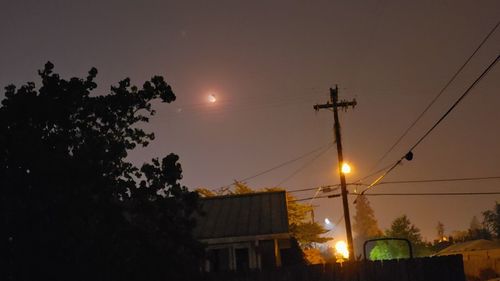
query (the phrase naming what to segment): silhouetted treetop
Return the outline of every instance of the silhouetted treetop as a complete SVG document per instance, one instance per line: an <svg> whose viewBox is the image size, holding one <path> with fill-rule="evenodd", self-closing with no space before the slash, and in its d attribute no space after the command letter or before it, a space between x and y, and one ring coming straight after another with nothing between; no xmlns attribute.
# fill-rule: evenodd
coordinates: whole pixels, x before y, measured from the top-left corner
<svg viewBox="0 0 500 281"><path fill-rule="evenodd" d="M127 152L139 146L147 146L154 138L154 134L144 131L141 127L155 112L152 108L152 101L158 99L168 103L173 102L176 97L171 88L161 76L155 76L140 88L132 86L128 77L112 87L109 94L95 95L97 70L93 67L85 78L64 79L54 72L54 65L49 61L39 73L42 83L38 90L32 81L18 88L13 85L7 86L0 108L0 219L2 258L8 265L7 280L59 279L96 280L166 280L187 279L198 270L197 257L202 253L200 245L190 234L194 224L191 214L196 211L198 195L180 184L182 169L177 155L171 154L137 167L128 161Z"/></svg>

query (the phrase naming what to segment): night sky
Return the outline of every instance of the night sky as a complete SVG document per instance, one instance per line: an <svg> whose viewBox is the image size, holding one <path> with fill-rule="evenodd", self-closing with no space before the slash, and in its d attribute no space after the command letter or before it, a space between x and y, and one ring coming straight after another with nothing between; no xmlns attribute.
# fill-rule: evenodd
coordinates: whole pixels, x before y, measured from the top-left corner
<svg viewBox="0 0 500 281"><path fill-rule="evenodd" d="M84 76L92 66L98 67L98 93L108 93L109 86L128 76L138 86L155 74L163 75L176 93L177 101L171 104L155 104L157 114L145 128L156 132L156 140L150 147L130 153L130 159L138 164L174 151L180 155L184 173L183 184L192 189L199 187L217 188L250 176L333 142L333 117L330 111L315 112L312 105L328 101L330 87L338 84L341 98L358 100L358 106L340 114L345 158L354 168L347 181L353 181L370 173L377 161L425 108L499 20L500 4L499 0L441 1L249 1L25 1L2 1L0 8L0 86L38 81L36 73L49 59L63 77ZM395 169L385 181L495 176L500 176L500 68L498 64L440 125L414 151L414 160ZM435 225L442 220L446 233L468 228L472 216L492 207L500 195L442 197L369 197L382 229L387 228L395 217L406 213L429 241L436 237ZM434 124L500 51L500 30L497 30L473 58L464 70L424 117L378 167L382 167L396 161ZM325 154L316 153L246 183L255 188L281 186L291 190L338 183L336 149L331 147ZM382 185L370 192L459 192L500 191L500 180L450 183ZM317 220L337 221L342 215L340 198L314 200ZM330 234L339 239L346 234L342 225ZM294 194L299 198L314 196L314 191ZM216 97L216 103L209 103L210 93Z"/></svg>

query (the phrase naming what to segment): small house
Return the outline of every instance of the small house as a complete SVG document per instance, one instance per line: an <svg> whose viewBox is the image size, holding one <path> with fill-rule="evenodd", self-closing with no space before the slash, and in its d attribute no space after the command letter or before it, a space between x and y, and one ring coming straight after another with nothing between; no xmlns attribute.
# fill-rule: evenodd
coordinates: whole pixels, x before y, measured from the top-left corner
<svg viewBox="0 0 500 281"><path fill-rule="evenodd" d="M454 244L440 251L436 255L440 256L461 254L463 258L464 270L467 276L479 277L489 271L493 275L500 275L500 242L481 239L477 240L469 241L466 242Z"/></svg>
<svg viewBox="0 0 500 281"><path fill-rule="evenodd" d="M241 271L280 267L282 263L281 251L290 247L290 236L288 226L287 204L285 191L274 191L272 192L262 192L236 195L220 196L201 198L201 208L202 214L197 217L197 226L194 233L196 238L207 245L206 250L206 257L203 269L208 272L214 272L234 270Z"/></svg>

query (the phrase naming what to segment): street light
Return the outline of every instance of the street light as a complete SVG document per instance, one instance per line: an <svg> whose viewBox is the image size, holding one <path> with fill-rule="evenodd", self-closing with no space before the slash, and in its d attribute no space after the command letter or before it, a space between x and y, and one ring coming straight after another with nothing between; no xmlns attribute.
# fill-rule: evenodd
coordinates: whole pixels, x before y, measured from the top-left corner
<svg viewBox="0 0 500 281"><path fill-rule="evenodd" d="M351 172L351 168L349 164L346 162L345 162L342 164L341 171L344 174L349 174Z"/></svg>
<svg viewBox="0 0 500 281"><path fill-rule="evenodd" d="M336 241L335 247L337 262L338 262L342 263L344 260L348 260L349 258L349 251L348 246L346 242L342 240L341 240L337 242Z"/></svg>

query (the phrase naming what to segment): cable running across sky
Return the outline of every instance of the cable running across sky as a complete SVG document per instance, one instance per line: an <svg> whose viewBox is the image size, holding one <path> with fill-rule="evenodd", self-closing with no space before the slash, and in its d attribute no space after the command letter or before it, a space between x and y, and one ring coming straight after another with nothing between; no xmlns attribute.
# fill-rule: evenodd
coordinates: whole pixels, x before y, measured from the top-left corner
<svg viewBox="0 0 500 281"><path fill-rule="evenodd" d="M364 190L360 193L363 194L369 189L378 183L388 174L396 168L405 159L409 161L413 159L413 150L434 130L456 107L470 92L489 72L496 64L500 58L500 55L497 55L496 57L489 65L481 74L466 90L432 127L412 146L406 154L402 157L390 168L374 181Z"/></svg>
<svg viewBox="0 0 500 281"><path fill-rule="evenodd" d="M491 36L493 34L500 24L500 20L490 31L473 52L466 60L445 85L420 114L410 125L396 141L383 155L376 163L374 167L378 166L387 156L401 141L416 124L425 114L436 101L446 90L456 78L462 71L465 67L481 48L484 44Z"/></svg>
<svg viewBox="0 0 500 281"><path fill-rule="evenodd" d="M286 161L270 168L260 172L254 175L238 180L238 181L242 182L250 180L268 173L285 166L300 160L304 158L321 150L326 149L326 151L333 146L333 143L328 142L330 143L327 144L319 147L313 150L301 155L297 157ZM213 189L214 190L224 190L229 188L235 184L233 183L222 186L221 188Z"/></svg>

